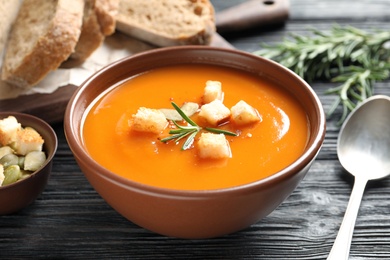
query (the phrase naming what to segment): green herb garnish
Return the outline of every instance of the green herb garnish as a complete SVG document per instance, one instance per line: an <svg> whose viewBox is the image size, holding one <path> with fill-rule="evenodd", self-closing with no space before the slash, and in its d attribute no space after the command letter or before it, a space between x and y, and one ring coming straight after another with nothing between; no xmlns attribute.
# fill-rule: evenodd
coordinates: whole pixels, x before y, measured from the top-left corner
<svg viewBox="0 0 390 260"><path fill-rule="evenodd" d="M170 102L175 109L180 115L189 125L184 126L180 125L175 121L171 120L177 128L169 131L170 136L159 140L165 143L171 140L175 140L177 142L184 138L187 138L183 144L181 150L185 150L189 149L192 145L194 141L195 137L203 128L198 125L192 120L181 110L179 106L173 102ZM232 132L216 128L205 127L204 130L215 133L221 133L227 135L233 136L237 136L237 134Z"/></svg>
<svg viewBox="0 0 390 260"><path fill-rule="evenodd" d="M285 39L282 43L274 45L263 45L263 49L255 52L255 54L272 59L289 68L306 80L310 82L317 79L325 79L342 84L337 87L329 89L326 93L331 94L335 94L338 96L330 110L328 116L332 115L338 106L342 104L343 110L339 123L342 123L350 112L355 108L358 103L373 95L373 86L375 82L388 79L390 74L390 49L386 44L390 39L390 31L378 31L374 33L368 33L350 26L344 27L334 26L330 32L326 33L313 29L314 37L306 36L292 35L292 39Z"/></svg>

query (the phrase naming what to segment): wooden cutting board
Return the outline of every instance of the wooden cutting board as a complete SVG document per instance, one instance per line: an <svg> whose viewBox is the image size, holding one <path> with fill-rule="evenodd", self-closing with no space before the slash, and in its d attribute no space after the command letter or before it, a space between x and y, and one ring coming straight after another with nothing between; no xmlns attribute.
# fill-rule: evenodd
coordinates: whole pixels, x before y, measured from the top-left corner
<svg viewBox="0 0 390 260"><path fill-rule="evenodd" d="M282 24L288 19L289 13L289 0L251 0L221 11L216 14L216 20L217 32L211 44L213 46L228 48L234 48L231 44L226 41L219 33L237 32L258 27L262 27L274 24ZM62 122L65 110L69 100L78 87L73 85L68 85L60 88L54 92L49 94L37 94L21 96L16 98L4 100L0 100L0 111L6 111L21 112L31 114L41 118L51 124Z"/></svg>

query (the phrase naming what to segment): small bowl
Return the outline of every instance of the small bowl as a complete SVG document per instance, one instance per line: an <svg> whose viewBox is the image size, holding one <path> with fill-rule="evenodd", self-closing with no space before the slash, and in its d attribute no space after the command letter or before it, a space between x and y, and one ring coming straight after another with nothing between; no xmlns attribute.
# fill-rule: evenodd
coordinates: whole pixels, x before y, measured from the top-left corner
<svg viewBox="0 0 390 260"><path fill-rule="evenodd" d="M203 46L183 46L157 49L132 56L111 64L97 72L82 84L71 99L67 107L64 120L64 127L67 140L77 162L88 180L98 193L117 211L129 220L138 225L147 229L163 235L184 238L208 238L220 236L241 230L255 223L270 213L282 203L293 191L306 174L319 151L325 137L325 117L322 106L317 96L308 84L291 71L274 62L242 51ZM310 136L305 150L297 160L287 167L271 176L255 182L230 188L197 191L177 190L154 187L123 178L104 168L91 158L83 145L81 129L83 116L90 104L104 91L115 84L143 72L159 67L189 63L224 66L277 81L294 95L305 108L310 122Z"/></svg>
<svg viewBox="0 0 390 260"><path fill-rule="evenodd" d="M47 159L40 169L39 169L26 178L5 186L0 186L0 215L5 215L17 212L29 205L39 196L44 189L46 185L51 171L53 158L57 149L57 137L53 129L44 121L34 116L28 114L13 112L0 112L0 120L9 116L14 116L23 127L29 126L37 130L44 140L43 151L45 151Z"/></svg>

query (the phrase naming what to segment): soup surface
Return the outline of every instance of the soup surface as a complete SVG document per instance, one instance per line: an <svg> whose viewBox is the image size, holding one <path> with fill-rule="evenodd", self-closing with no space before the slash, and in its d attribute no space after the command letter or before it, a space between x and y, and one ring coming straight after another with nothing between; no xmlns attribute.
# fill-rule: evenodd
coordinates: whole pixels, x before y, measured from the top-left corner
<svg viewBox="0 0 390 260"><path fill-rule="evenodd" d="M309 123L305 112L297 100L276 84L256 76L224 67L197 65L181 65L155 69L128 79L119 85L113 87L95 101L87 111L84 119L82 132L84 144L90 154L99 164L117 174L137 182L160 187L185 190L200 190L224 188L248 183L262 179L288 166L301 155L307 143ZM262 118L262 122L234 129L229 123L221 128L241 133L237 136L225 136L230 144L232 158L220 160L209 160L199 159L195 149L181 150L183 139L178 143L173 142L163 143L157 138L169 136L168 130L159 136L151 134L141 134L130 129L129 121L140 107L155 108L172 108L171 100L180 106L185 102L196 102L200 104L206 80L221 81L224 94L224 103L229 109L239 101L243 100L258 110Z"/></svg>

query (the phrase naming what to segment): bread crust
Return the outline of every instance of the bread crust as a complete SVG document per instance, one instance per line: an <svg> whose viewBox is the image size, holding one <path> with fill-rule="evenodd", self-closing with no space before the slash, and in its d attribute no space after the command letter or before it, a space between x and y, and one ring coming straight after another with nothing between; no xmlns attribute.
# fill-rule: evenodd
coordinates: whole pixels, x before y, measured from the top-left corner
<svg viewBox="0 0 390 260"><path fill-rule="evenodd" d="M113 34L115 31L115 25L116 23L115 16L118 10L119 0L85 0L85 5L82 29L80 37L77 44L75 48L75 52L70 56L71 59L79 63L83 62L86 59L102 44L106 36Z"/></svg>
<svg viewBox="0 0 390 260"><path fill-rule="evenodd" d="M0 30L0 58L1 58L6 44L11 27L15 19L19 9L20 5L20 1L16 0L11 1L7 0L4 0L0 1L0 25L1 23Z"/></svg>
<svg viewBox="0 0 390 260"><path fill-rule="evenodd" d="M116 14L117 16L120 0L96 0L96 10L97 18L99 22L101 29L102 33L106 36L110 35L114 33L116 28Z"/></svg>
<svg viewBox="0 0 390 260"><path fill-rule="evenodd" d="M117 22L116 26L118 30L131 36L158 46L191 45L206 45L210 44L212 37L216 30L215 25L215 16L214 9L210 1L206 0L151 0L146 2L143 0L122 0L119 7L118 15L116 16ZM187 4L187 17L192 15L199 16L199 19L194 19L194 23L197 23L198 29L191 32L185 31L187 21L177 21L174 13L167 13L161 12L161 15L167 16L162 20L172 24L179 22L181 22L180 26L184 30L173 33L165 32L162 30L155 29L154 26L149 26L137 20L136 14L139 13L137 8L141 8L146 9L151 8L155 9L162 8L166 6L175 7L176 3L185 3ZM156 17L144 13L148 20L152 20ZM159 23L159 21L151 21L155 25Z"/></svg>
<svg viewBox="0 0 390 260"><path fill-rule="evenodd" d="M25 54L17 64L12 64L12 59L18 54L18 50L20 37L20 30L25 30L30 26L26 21L25 17L28 16L29 9L37 5L46 0L25 0L22 5L9 39L8 45L2 71L2 79L18 87L27 88L34 86L47 75L50 71L58 68L63 61L67 59L72 52L73 52L80 35L82 22L84 2L83 0L58 0L56 8L52 18L47 26L47 30L43 31L34 44L29 52Z"/></svg>

